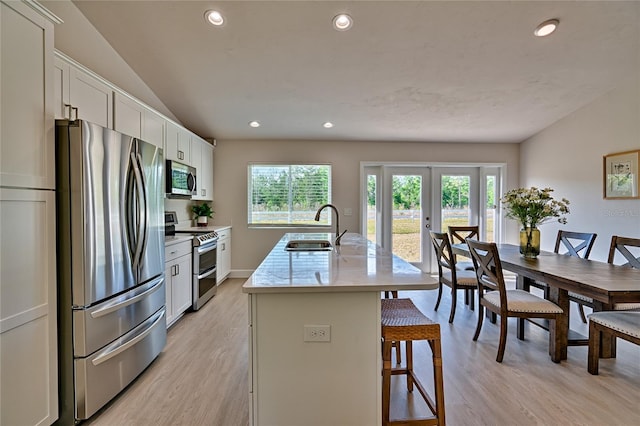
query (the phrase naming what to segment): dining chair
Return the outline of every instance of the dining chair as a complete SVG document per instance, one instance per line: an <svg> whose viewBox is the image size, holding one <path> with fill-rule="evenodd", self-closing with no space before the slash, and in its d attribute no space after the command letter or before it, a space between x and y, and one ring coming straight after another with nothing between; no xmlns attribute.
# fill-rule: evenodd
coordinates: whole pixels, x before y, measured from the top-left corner
<svg viewBox="0 0 640 426"><path fill-rule="evenodd" d="M596 238L598 234L592 233L588 233L560 230L557 234L554 250L555 253L588 259ZM577 304L580 315L583 323L587 322L584 310L584 305L593 308L593 299L587 297L577 293L569 292L569 299ZM545 299L549 299L549 287L546 283L539 281L532 281L529 285L543 290Z"/></svg>
<svg viewBox="0 0 640 426"><path fill-rule="evenodd" d="M619 254L623 259L621 266L640 270L640 238L634 238L624 237L613 235L611 241L607 263L614 264ZM640 309L640 303L617 303L613 305L613 310L618 311L622 311L636 309Z"/></svg>
<svg viewBox="0 0 640 426"><path fill-rule="evenodd" d="M479 226L448 226L448 231L450 239L450 244L464 244L467 238L479 239ZM473 264L471 260L458 262L455 254L454 258L456 261L457 268L460 270L469 270L473 271Z"/></svg>
<svg viewBox="0 0 640 426"><path fill-rule="evenodd" d="M439 283L438 294L436 304L434 310L438 309L442 297L443 286L447 286L451 288L452 301L449 319L449 323L453 322L455 314L457 302L457 294L459 289L471 292L471 298L470 309L474 310L473 291L477 288L475 272L467 270L459 270L456 266L455 257L452 251L450 242L447 233L442 233L431 231L430 236L435 250L438 267Z"/></svg>
<svg viewBox="0 0 640 426"><path fill-rule="evenodd" d="M485 308L490 311L500 316L500 338L496 362L502 362L506 344L508 317L521 318L539 318L557 321L564 313L562 308L550 301L520 289L506 289L501 263L496 244L467 239L467 242L474 266L478 290L478 321L473 341L477 341L482 327Z"/></svg>
<svg viewBox="0 0 640 426"><path fill-rule="evenodd" d="M580 257L584 259L588 259L597 235L596 233L587 233L559 230L557 236L554 251L556 253L560 253L561 244L566 251L563 254L576 257ZM568 296L570 300L577 304L582 322L586 324L587 321L584 310L584 305L593 308L593 299L575 292L569 292Z"/></svg>

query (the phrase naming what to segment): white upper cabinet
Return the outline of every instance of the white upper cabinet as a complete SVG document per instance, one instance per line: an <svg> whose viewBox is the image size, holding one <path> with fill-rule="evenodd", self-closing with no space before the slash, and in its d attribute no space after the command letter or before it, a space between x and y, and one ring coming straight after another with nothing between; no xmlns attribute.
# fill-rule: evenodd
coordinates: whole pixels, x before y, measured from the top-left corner
<svg viewBox="0 0 640 426"><path fill-rule="evenodd" d="M192 135L191 148L192 166L196 168L197 184L197 195L192 197L191 199L213 201L213 147L211 144L195 135Z"/></svg>
<svg viewBox="0 0 640 426"><path fill-rule="evenodd" d="M115 113L114 130L138 138L162 148L164 147L165 127L166 120L157 113L136 100L122 93L116 91L114 97L114 109Z"/></svg>
<svg viewBox="0 0 640 426"><path fill-rule="evenodd" d="M0 16L1 71L0 78L1 107L0 112L0 186L52 189L55 188L54 150L53 132L53 98L54 94L52 69L53 55L53 23L21 2L2 2Z"/></svg>
<svg viewBox="0 0 640 426"><path fill-rule="evenodd" d="M72 64L58 53L54 61L55 106L54 111L55 119L83 119L107 128L113 128L113 90L109 85L92 75L75 64Z"/></svg>
<svg viewBox="0 0 640 426"><path fill-rule="evenodd" d="M192 165L191 158L191 133L185 129L167 121L166 129L165 150L164 149L165 158L169 160L174 160L188 165Z"/></svg>
<svg viewBox="0 0 640 426"><path fill-rule="evenodd" d="M144 109L142 127L142 133L141 138L145 141L164 149L165 134L167 122L161 115L150 109L145 107Z"/></svg>
<svg viewBox="0 0 640 426"><path fill-rule="evenodd" d="M114 120L114 130L124 134L138 138L142 138L142 125L144 114L144 106L132 99L120 93L116 92L114 96L115 115Z"/></svg>

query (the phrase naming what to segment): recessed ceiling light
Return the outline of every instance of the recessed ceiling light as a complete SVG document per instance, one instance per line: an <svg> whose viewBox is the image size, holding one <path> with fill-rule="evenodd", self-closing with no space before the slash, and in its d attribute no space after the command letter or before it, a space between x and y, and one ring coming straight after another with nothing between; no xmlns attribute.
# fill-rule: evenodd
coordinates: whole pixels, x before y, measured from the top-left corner
<svg viewBox="0 0 640 426"><path fill-rule="evenodd" d="M224 18L221 13L215 10L209 10L205 12L205 18L207 22L215 26L222 26L225 22Z"/></svg>
<svg viewBox="0 0 640 426"><path fill-rule="evenodd" d="M323 127L328 129L333 127L334 126L333 123L329 122L325 122L324 124L323 122Z"/></svg>
<svg viewBox="0 0 640 426"><path fill-rule="evenodd" d="M546 21L545 21L538 25L534 31L534 34L539 37L547 36L551 34L556 30L559 23L559 19L551 19Z"/></svg>
<svg viewBox="0 0 640 426"><path fill-rule="evenodd" d="M352 27L353 23L353 19L349 15L345 14L339 14L334 17L332 22L335 29L339 31L346 31L350 29Z"/></svg>
<svg viewBox="0 0 640 426"><path fill-rule="evenodd" d="M251 121L247 124L249 124L249 126L255 128L260 127L260 123L257 121Z"/></svg>

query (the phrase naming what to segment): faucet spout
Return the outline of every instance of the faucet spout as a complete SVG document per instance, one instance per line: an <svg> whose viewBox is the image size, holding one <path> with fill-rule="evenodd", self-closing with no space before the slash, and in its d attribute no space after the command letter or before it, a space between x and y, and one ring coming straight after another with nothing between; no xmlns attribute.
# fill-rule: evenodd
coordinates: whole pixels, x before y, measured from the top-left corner
<svg viewBox="0 0 640 426"><path fill-rule="evenodd" d="M340 235L339 218L339 213L337 209L334 205L330 204L325 204L320 207L317 211L315 217L315 221L319 221L321 212L327 207L333 210L335 214L336 222L335 233L336 237L335 241L335 245L340 245L340 241L346 230Z"/></svg>

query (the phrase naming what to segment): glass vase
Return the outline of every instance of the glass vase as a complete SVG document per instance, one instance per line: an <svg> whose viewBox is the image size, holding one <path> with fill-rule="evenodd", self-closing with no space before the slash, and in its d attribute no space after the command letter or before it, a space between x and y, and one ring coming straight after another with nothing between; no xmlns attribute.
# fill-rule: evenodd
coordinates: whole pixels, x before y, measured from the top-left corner
<svg viewBox="0 0 640 426"><path fill-rule="evenodd" d="M539 255L540 251L540 232L538 228L532 227L525 227L520 232L520 253L526 258L535 258Z"/></svg>

